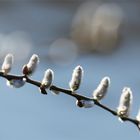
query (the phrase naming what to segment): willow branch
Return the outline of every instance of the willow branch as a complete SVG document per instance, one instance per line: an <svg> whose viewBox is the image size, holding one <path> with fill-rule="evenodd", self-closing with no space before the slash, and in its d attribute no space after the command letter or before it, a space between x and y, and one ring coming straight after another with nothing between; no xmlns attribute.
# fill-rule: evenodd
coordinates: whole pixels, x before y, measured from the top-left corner
<svg viewBox="0 0 140 140"><path fill-rule="evenodd" d="M95 105L103 109L104 110L105 110L115 116L118 116L116 111L110 108L96 100L91 97L84 96L75 92L73 92L69 89L61 88L54 85L51 85L48 90L52 91L54 90L65 94L69 96L73 97L77 100L80 100L93 101ZM47 92L45 88L41 87L41 82L34 80L25 75L20 75L6 74L6 75L2 72L0 72L0 77L2 77L8 80L14 80L12 79L22 80L23 78L26 79L26 83L28 83L38 87L39 88L40 88L42 94L47 94ZM140 122L135 119L127 117L123 117L119 116L123 121L128 121L132 123L137 126L137 127L140 131L140 126L139 128Z"/></svg>
<svg viewBox="0 0 140 140"><path fill-rule="evenodd" d="M94 101L95 105L96 105L101 108L109 112L115 116L117 116L117 112L102 104L96 100L92 98L77 94L78 93L72 93L72 91L70 90L65 89L58 87L52 85L50 88L50 90L56 90L68 95L69 95L76 98L78 100L89 100ZM127 117L119 117L124 121L128 121L132 123L137 126L140 131L139 125L139 121L138 121L135 119Z"/></svg>

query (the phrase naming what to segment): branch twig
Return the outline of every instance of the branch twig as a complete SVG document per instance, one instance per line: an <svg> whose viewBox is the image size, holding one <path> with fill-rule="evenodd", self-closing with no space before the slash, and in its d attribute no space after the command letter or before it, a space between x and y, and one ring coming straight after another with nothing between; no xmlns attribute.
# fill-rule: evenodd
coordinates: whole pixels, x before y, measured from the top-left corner
<svg viewBox="0 0 140 140"><path fill-rule="evenodd" d="M98 101L94 99L91 97L84 96L72 91L68 89L58 87L54 85L51 85L49 88L50 92L52 89L52 91L54 90L60 92L61 92L72 97L76 98L76 100L80 100L93 101L95 105L107 111L108 112L109 112L115 116L118 116L116 111L115 111L104 105ZM24 79L22 78L26 79L26 83L32 84L32 85L36 86L41 89L41 93L43 94L47 94L47 92L45 88L41 87L41 82L34 80L25 75L20 75L6 74L6 75L2 72L0 72L0 77L2 77L8 80L14 80L12 79L20 80ZM132 123L140 130L140 122L137 120L132 118L126 117L122 117L119 116L120 118L124 121L128 121Z"/></svg>

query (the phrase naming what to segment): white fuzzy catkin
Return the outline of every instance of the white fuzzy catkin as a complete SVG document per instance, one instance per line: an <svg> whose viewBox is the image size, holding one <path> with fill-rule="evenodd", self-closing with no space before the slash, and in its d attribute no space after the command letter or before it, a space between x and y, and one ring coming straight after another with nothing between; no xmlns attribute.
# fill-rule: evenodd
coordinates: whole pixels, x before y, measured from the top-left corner
<svg viewBox="0 0 140 140"><path fill-rule="evenodd" d="M39 64L39 59L38 55L34 54L33 54L28 63L27 66L29 73L32 74L35 70L37 66L38 62Z"/></svg>
<svg viewBox="0 0 140 140"><path fill-rule="evenodd" d="M26 79L24 78L22 79L17 79L7 80L7 84L6 82L7 86L14 88L19 88L23 86L24 86L25 82L26 84Z"/></svg>
<svg viewBox="0 0 140 140"><path fill-rule="evenodd" d="M72 78L70 82L69 81L69 86L72 91L73 91L77 90L80 86L83 74L83 68L81 66L77 66L73 71L72 76Z"/></svg>
<svg viewBox="0 0 140 140"><path fill-rule="evenodd" d="M90 108L94 106L94 102L89 100L77 100L76 103L77 106L86 108Z"/></svg>
<svg viewBox="0 0 140 140"><path fill-rule="evenodd" d="M41 83L44 87L45 85L45 88L49 88L51 86L54 76L54 74L52 70L51 69L47 69L44 74L44 75L43 79Z"/></svg>
<svg viewBox="0 0 140 140"><path fill-rule="evenodd" d="M137 116L136 117L136 121L137 119L140 123L140 111L139 109Z"/></svg>
<svg viewBox="0 0 140 140"><path fill-rule="evenodd" d="M97 88L93 91L93 97L94 99L99 101L100 100L104 98L107 92L108 88L110 84L110 78L108 77L104 77L101 81Z"/></svg>
<svg viewBox="0 0 140 140"><path fill-rule="evenodd" d="M117 112L118 116L123 117L128 117L130 112L130 109L132 104L132 100L133 98L131 89L128 87L124 87L122 91L122 93L120 99L119 105L117 109Z"/></svg>
<svg viewBox="0 0 140 140"><path fill-rule="evenodd" d="M12 67L13 61L13 55L11 54L7 54L5 58L1 68L2 72L4 72L4 74L8 74L10 71Z"/></svg>

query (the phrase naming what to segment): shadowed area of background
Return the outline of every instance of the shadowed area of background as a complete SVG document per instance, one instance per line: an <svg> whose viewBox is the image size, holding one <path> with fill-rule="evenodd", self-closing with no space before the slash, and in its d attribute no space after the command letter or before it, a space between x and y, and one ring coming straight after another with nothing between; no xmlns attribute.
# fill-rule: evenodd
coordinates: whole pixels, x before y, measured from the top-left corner
<svg viewBox="0 0 140 140"><path fill-rule="evenodd" d="M110 76L111 80L111 85L106 97L102 102L112 108L117 108L121 92L124 86L130 86L133 92L134 99L131 116L135 117L138 111L140 104L140 75L139 77L140 66L139 62L140 56L140 20L139 16L140 10L140 2L135 0L124 0L126 1L116 0L93 1L79 0L75 1L69 0L21 0L0 0L0 63L2 64L4 57L7 53L13 53L15 57L13 68L11 73L20 74L22 67L28 60L33 53L39 54L40 59L40 63L32 78L41 81L45 70L49 68L54 69L54 84L62 87L69 88L68 84L74 67L78 65L82 66L84 70L84 77L80 88L77 92L87 96L91 96L93 91L104 76ZM51 92L46 96L40 94L38 88L28 84L19 89L8 88L5 83L5 79L0 79L0 108L1 112L0 121L0 139L5 140L9 139L14 140L18 139L23 140L44 140L48 139L55 140L75 140L96 139L100 140L105 139L113 139L115 140L125 138L128 140L139 139L139 133L136 127L128 122L121 124L117 118L95 106L90 109L83 109L76 107L74 99L63 94L55 97Z"/></svg>

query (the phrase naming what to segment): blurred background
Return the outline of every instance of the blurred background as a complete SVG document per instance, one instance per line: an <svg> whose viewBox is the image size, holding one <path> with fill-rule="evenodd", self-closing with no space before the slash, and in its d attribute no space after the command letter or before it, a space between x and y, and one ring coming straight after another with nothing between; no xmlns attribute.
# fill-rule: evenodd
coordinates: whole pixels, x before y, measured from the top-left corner
<svg viewBox="0 0 140 140"><path fill-rule="evenodd" d="M117 108L123 86L130 86L133 92L134 99L131 116L136 117L140 104L140 74L139 76L140 66L139 62L140 58L140 0L94 0L90 1L86 0L0 0L0 63L2 64L4 58L7 53L13 53L15 57L13 68L11 73L17 74L21 74L21 70L23 65L28 62L30 56L34 53L38 54L40 58L40 63L37 70L32 78L41 81L45 70L49 68L53 69L55 75L54 84L61 87L69 88L68 84L70 80L73 69L76 65L81 65L84 70L84 76L82 84L78 92L83 95L90 96L101 80L105 76L110 76L111 80L111 85L107 96L102 102L108 106L115 109ZM20 89L8 88L5 83L5 79L1 78L0 83L0 139L3 140L40 140L44 140L48 139L53 140L85 140L96 139L100 140L105 139L112 139L116 140L124 138L128 140L139 140L139 133L136 127L132 124L128 122L121 124L118 119L107 112L97 107L89 109L83 109L76 107L74 99L63 94L55 97L51 92L46 96L40 94L37 87L27 84Z"/></svg>

